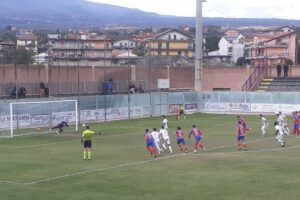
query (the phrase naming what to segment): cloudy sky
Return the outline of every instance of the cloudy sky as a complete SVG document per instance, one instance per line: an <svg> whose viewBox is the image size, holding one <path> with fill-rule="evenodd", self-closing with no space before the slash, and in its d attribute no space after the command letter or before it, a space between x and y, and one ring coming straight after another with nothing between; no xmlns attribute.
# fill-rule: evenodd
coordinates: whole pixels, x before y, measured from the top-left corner
<svg viewBox="0 0 300 200"><path fill-rule="evenodd" d="M300 14L299 10L300 2L299 0L208 0L204 5L203 10L204 16L209 17L228 17L239 18L243 17L250 18L273 18L296 19L300 19ZM195 16L195 10L196 0L88 0L90 1L118 5L126 7L135 8L145 11L154 12L161 14L173 15L180 16Z"/></svg>

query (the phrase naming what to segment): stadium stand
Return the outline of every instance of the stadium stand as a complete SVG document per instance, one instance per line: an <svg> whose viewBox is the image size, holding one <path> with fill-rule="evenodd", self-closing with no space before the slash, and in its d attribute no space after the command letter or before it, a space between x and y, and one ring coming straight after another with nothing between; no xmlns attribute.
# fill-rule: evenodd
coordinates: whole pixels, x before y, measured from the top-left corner
<svg viewBox="0 0 300 200"><path fill-rule="evenodd" d="M256 91L259 92L266 92L264 91L271 92L299 92L300 90L300 77L284 77L282 78L266 78L261 82Z"/></svg>

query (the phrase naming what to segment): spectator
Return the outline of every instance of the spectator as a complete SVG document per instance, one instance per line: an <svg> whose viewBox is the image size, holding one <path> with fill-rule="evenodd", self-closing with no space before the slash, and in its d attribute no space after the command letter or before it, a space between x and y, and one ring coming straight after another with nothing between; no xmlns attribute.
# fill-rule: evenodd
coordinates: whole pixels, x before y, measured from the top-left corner
<svg viewBox="0 0 300 200"><path fill-rule="evenodd" d="M129 86L129 91L134 94L134 92L135 94L137 90L135 85L133 84L135 83L131 83Z"/></svg>
<svg viewBox="0 0 300 200"><path fill-rule="evenodd" d="M15 85L11 91L10 96L12 99L16 99L17 94L16 87Z"/></svg>
<svg viewBox="0 0 300 200"><path fill-rule="evenodd" d="M288 77L288 74L289 68L288 64L286 64L283 66L284 76L284 77Z"/></svg>
<svg viewBox="0 0 300 200"><path fill-rule="evenodd" d="M277 67L277 76L280 77L281 76L282 68L281 64L279 62L276 67Z"/></svg>
<svg viewBox="0 0 300 200"><path fill-rule="evenodd" d="M113 94L113 79L110 79L107 85L108 94L110 95Z"/></svg>
<svg viewBox="0 0 300 200"><path fill-rule="evenodd" d="M44 83L43 80L40 84L40 97L44 97L45 95L45 90L46 88Z"/></svg>
<svg viewBox="0 0 300 200"><path fill-rule="evenodd" d="M24 87L20 87L19 92L19 97L22 98L26 98L26 89Z"/></svg>
<svg viewBox="0 0 300 200"><path fill-rule="evenodd" d="M49 97L50 93L48 85L46 88L45 86L45 97Z"/></svg>
<svg viewBox="0 0 300 200"><path fill-rule="evenodd" d="M106 95L108 94L108 82L106 79L105 82L103 84L103 94Z"/></svg>
<svg viewBox="0 0 300 200"><path fill-rule="evenodd" d="M138 93L144 93L144 91L142 87L142 84L140 82L138 88Z"/></svg>

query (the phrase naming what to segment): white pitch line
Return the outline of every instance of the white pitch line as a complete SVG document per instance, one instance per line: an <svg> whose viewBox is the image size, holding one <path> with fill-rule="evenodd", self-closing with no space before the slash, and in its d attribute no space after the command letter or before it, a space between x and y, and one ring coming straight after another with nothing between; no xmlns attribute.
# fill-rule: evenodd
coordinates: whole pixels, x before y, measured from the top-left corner
<svg viewBox="0 0 300 200"><path fill-rule="evenodd" d="M297 146L284 147L280 147L268 149L253 150L243 151L221 152L205 153L206 152L200 153L191 154L189 155L196 156L207 155L207 154L211 155L216 154L235 154L250 153L254 153L267 152L280 151L285 150L296 149L300 148L300 145L295 145Z"/></svg>
<svg viewBox="0 0 300 200"><path fill-rule="evenodd" d="M10 147L12 146L0 146L0 148L5 149L24 149L37 147L50 146L58 144L62 144L66 143L77 142L80 140L78 139L76 140L71 140L58 142L48 143L34 145L22 146ZM94 138L94 140L101 139L99 138L105 137L105 138L109 137L124 136L133 135L141 133L142 132L133 132L135 133L119 134L109 135L105 135ZM78 135L78 138L80 138L80 135Z"/></svg>
<svg viewBox="0 0 300 200"><path fill-rule="evenodd" d="M0 181L0 184L6 184L27 185L32 185L36 184L50 181L57 180L70 177L77 176L84 174L88 174L96 172L100 172L102 171L121 168L131 166L139 165L162 160L179 157L181 156L194 155L201 155L205 154L206 155L220 153L222 152L208 153L207 151L225 148L231 147L236 145L227 145L225 146L219 146L208 149L205 153L195 154L191 152L190 153L186 153L176 154L164 157L160 157L160 158L136 162L113 166L91 170L84 171L60 176L52 177L31 182L26 182L6 181ZM255 143L264 141L269 140L275 138L266 138L264 139L251 141L248 143ZM296 146L284 148L278 148L278 150L293 149L300 148L300 144L299 146ZM244 153L239 151L237 152L227 152L232 154L239 153ZM258 150L256 151L247 151L250 152L263 152L263 150ZM265 148L265 152L269 151L270 150ZM272 151L275 151L271 149L269 149Z"/></svg>

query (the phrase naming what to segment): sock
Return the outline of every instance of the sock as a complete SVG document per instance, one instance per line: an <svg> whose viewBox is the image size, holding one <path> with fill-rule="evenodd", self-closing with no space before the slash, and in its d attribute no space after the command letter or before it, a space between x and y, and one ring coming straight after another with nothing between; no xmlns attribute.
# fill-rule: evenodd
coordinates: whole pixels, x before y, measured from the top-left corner
<svg viewBox="0 0 300 200"><path fill-rule="evenodd" d="M157 151L155 147L153 150L154 156L157 156Z"/></svg>
<svg viewBox="0 0 300 200"><path fill-rule="evenodd" d="M88 158L90 161L91 157L91 150L89 150L88 153Z"/></svg>
<svg viewBox="0 0 300 200"><path fill-rule="evenodd" d="M203 144L199 143L198 145L201 149L205 149L204 148Z"/></svg>
<svg viewBox="0 0 300 200"><path fill-rule="evenodd" d="M151 147L147 147L147 149L151 154L152 150Z"/></svg>
<svg viewBox="0 0 300 200"><path fill-rule="evenodd" d="M83 156L84 161L85 160L87 155L86 149L85 151L84 149Z"/></svg>
<svg viewBox="0 0 300 200"><path fill-rule="evenodd" d="M170 153L173 153L172 147L169 145L169 149Z"/></svg>
<svg viewBox="0 0 300 200"><path fill-rule="evenodd" d="M164 143L163 142L162 147L165 149L163 150L167 150L167 149Z"/></svg>

